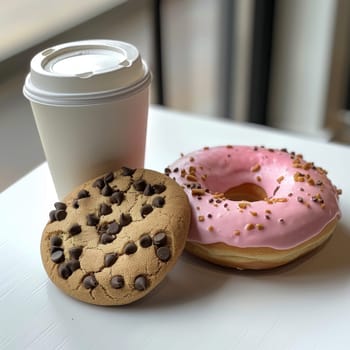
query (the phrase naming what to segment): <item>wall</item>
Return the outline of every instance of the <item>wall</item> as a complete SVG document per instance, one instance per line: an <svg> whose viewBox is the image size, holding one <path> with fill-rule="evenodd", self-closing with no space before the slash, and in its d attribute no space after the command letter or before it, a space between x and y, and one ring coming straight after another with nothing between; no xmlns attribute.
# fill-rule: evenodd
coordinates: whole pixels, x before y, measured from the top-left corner
<svg viewBox="0 0 350 350"><path fill-rule="evenodd" d="M275 127L312 135L328 137L323 128L325 115L328 82L332 45L335 14L337 2L332 0L277 0L276 5L276 20L275 27L274 48L272 64L271 91L269 99L269 124Z"/></svg>
<svg viewBox="0 0 350 350"><path fill-rule="evenodd" d="M0 192L16 180L45 160L41 145L29 103L22 95L22 88L25 76L28 72L30 59L34 54L42 49L61 42L93 38L108 38L129 41L137 46L152 68L154 63L152 41L153 22L151 0L137 0L128 2L55 37L0 63Z"/></svg>
<svg viewBox="0 0 350 350"><path fill-rule="evenodd" d="M163 32L165 95L166 103L169 107L208 115L220 115L220 103L219 99L221 78L220 36L221 6L222 1L210 0L163 0Z"/></svg>

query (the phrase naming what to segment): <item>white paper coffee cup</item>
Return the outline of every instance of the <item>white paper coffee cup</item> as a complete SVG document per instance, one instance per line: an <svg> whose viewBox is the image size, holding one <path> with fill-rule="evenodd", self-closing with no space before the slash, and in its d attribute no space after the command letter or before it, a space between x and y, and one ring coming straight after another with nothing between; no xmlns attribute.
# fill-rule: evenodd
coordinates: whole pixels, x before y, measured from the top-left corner
<svg viewBox="0 0 350 350"><path fill-rule="evenodd" d="M58 196L60 200L76 186L91 178L122 166L135 167L143 167L144 163L146 133L149 102L149 90L151 75L146 63L142 60L138 51L134 46L124 42L107 40L86 40L58 45L47 49L34 56L31 62L31 68L23 88L24 95L30 100L36 123Z"/></svg>

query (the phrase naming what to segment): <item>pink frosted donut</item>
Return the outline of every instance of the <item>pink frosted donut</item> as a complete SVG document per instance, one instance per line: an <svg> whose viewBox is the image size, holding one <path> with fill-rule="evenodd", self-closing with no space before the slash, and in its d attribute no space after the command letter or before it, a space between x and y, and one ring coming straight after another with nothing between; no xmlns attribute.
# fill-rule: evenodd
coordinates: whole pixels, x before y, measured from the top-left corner
<svg viewBox="0 0 350 350"><path fill-rule="evenodd" d="M268 149L264 147L238 146L220 146L222 147L205 148L183 156L166 169L166 173L183 187L190 201L192 209L192 223L186 246L188 251L201 258L217 264L244 269L262 269L276 267L289 262L319 246L330 237L341 215L338 203L340 191L329 181L326 171L310 162L306 162L300 154L290 153L286 150Z"/></svg>

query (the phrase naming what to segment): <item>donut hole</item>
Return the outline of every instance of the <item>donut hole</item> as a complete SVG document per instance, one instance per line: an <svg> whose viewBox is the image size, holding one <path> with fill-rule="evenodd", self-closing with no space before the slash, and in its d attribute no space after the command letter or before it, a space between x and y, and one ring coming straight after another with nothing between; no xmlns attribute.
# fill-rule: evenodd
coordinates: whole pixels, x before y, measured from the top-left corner
<svg viewBox="0 0 350 350"><path fill-rule="evenodd" d="M265 191L261 186L251 183L245 183L240 185L233 187L230 188L224 192L225 197L229 200L236 201L245 201L252 202L264 200L264 199L268 197Z"/></svg>

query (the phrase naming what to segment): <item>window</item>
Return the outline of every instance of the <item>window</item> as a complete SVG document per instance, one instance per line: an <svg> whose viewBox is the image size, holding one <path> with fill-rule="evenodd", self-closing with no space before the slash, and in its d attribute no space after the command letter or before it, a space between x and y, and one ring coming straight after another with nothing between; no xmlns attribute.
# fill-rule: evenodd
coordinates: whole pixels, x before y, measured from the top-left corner
<svg viewBox="0 0 350 350"><path fill-rule="evenodd" d="M53 36L104 12L122 3L126 2L126 0L81 0L73 1L67 0L55 1L51 0L47 1L35 0L6 0L1 4L0 21L0 30L2 34L2 39L0 42L0 61L8 58L19 52L48 39Z"/></svg>

